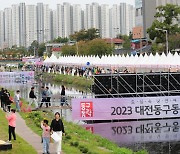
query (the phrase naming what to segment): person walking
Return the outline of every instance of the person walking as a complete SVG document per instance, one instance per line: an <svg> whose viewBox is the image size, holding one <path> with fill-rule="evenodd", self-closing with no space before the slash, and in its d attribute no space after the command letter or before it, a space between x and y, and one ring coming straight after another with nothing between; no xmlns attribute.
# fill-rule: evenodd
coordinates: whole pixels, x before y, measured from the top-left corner
<svg viewBox="0 0 180 154"><path fill-rule="evenodd" d="M38 107L37 98L34 92L34 87L32 87L30 92L29 95L30 100L29 105L30 107L34 102L35 105L36 110Z"/></svg>
<svg viewBox="0 0 180 154"><path fill-rule="evenodd" d="M14 102L16 103L16 108L19 113L20 109L20 92L21 91L17 90L14 98Z"/></svg>
<svg viewBox="0 0 180 154"><path fill-rule="evenodd" d="M48 107L48 102L47 104L46 101L46 91L43 85L41 88L41 94L42 98L40 106L40 109L42 107L43 103L46 103L46 107L47 109Z"/></svg>
<svg viewBox="0 0 180 154"><path fill-rule="evenodd" d="M50 101L51 102L52 93L49 88L50 87L46 87L46 104L47 102L50 107L51 105Z"/></svg>
<svg viewBox="0 0 180 154"><path fill-rule="evenodd" d="M50 127L48 125L48 120L43 120L41 123L41 127L43 130L42 136L43 146L43 154L50 154L49 151L50 136Z"/></svg>
<svg viewBox="0 0 180 154"><path fill-rule="evenodd" d="M10 115L6 115L6 119L8 120L9 129L8 133L9 131L9 138L8 142L11 142L12 134L15 141L16 139L15 129L16 125L16 118L15 109L11 109L11 111Z"/></svg>
<svg viewBox="0 0 180 154"><path fill-rule="evenodd" d="M56 153L59 154L61 154L61 151L62 147L61 149L62 144L61 146L62 140L62 135L65 135L64 126L64 125L61 119L60 118L60 114L61 113L57 112L55 114L55 119L52 120L50 128L51 132L51 133L56 132L59 138L59 141L57 142L55 142Z"/></svg>
<svg viewBox="0 0 180 154"><path fill-rule="evenodd" d="M62 86L61 89L62 87L61 92L61 106L63 106L65 102L65 98L66 100L65 95L65 86L63 84Z"/></svg>

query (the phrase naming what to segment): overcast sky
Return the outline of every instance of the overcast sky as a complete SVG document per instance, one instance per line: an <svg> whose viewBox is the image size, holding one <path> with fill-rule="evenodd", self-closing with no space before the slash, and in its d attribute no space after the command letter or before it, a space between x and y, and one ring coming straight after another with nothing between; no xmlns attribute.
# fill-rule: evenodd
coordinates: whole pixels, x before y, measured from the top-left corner
<svg viewBox="0 0 180 154"><path fill-rule="evenodd" d="M7 7L11 7L12 4L17 4L23 2L25 2L27 4L35 4L39 2L43 2L45 4L49 4L50 6L50 8L54 9L56 8L56 4L62 4L64 2L68 2L72 4L81 4L83 8L85 4L89 4L93 2L96 2L100 4L107 4L111 5L114 4L118 4L122 2L126 2L126 3L134 5L134 0L0 0L1 2L0 6L0 10L1 10Z"/></svg>

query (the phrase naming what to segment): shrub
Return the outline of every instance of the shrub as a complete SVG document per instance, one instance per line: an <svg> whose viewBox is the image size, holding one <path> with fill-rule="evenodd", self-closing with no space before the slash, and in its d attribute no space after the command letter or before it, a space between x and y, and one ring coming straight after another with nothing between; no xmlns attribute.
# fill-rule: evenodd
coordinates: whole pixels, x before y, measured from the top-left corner
<svg viewBox="0 0 180 154"><path fill-rule="evenodd" d="M73 141L69 143L71 144L69 145L74 146L74 142Z"/></svg>
<svg viewBox="0 0 180 154"><path fill-rule="evenodd" d="M74 142L74 146L77 147L79 146L79 142L75 141L77 142Z"/></svg>
<svg viewBox="0 0 180 154"><path fill-rule="evenodd" d="M82 153L88 153L89 149L88 151L88 148L84 147L86 146L81 145L80 144L79 149Z"/></svg>
<svg viewBox="0 0 180 154"><path fill-rule="evenodd" d="M82 151L82 153L88 153L88 148L84 148Z"/></svg>
<svg viewBox="0 0 180 154"><path fill-rule="evenodd" d="M70 140L71 138L71 136L70 135L66 135L65 138L65 139Z"/></svg>

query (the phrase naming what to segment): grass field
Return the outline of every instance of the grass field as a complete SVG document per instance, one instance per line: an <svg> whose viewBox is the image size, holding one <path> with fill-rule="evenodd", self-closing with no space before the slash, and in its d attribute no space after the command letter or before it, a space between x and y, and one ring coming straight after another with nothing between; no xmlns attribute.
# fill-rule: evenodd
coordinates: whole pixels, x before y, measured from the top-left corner
<svg viewBox="0 0 180 154"><path fill-rule="evenodd" d="M44 79L50 81L50 80L56 83L59 83L72 86L77 88L78 89L83 90L90 89L91 85L93 84L93 80L92 79L88 79L84 77L73 76L69 75L58 74L48 73L44 73L43 76Z"/></svg>
<svg viewBox="0 0 180 154"><path fill-rule="evenodd" d="M100 136L92 134L91 132L85 130L85 129L78 125L71 122L67 122L64 120L66 135L63 139L63 145L62 143L63 153L66 154L79 154L83 153L92 154L148 154L147 150L143 150L135 152L130 149L126 148L120 148L119 146L112 142ZM27 126L33 130L36 134L41 135L42 131L40 127L40 123L43 119L47 119L50 123L54 116L51 112L34 111L32 112L20 112L20 116L21 115L23 119L25 119ZM26 108L27 104L26 100L22 100L23 102L23 106L21 107ZM11 91L12 96L13 96L13 92ZM21 154L22 153L17 153L19 154ZM15 154L17 154L16 153L12 153Z"/></svg>
<svg viewBox="0 0 180 154"><path fill-rule="evenodd" d="M15 141L12 140L13 149L12 150L4 151L0 151L0 154L37 154L37 153L34 148L30 145L16 134L17 136L17 140ZM8 139L8 124L6 119L5 118L5 114L1 109L0 111L0 140L2 140L7 141Z"/></svg>
<svg viewBox="0 0 180 154"><path fill-rule="evenodd" d="M85 153L94 154L147 154L149 153L145 150L134 152L130 149L124 148L120 148L114 143L108 140L97 135L95 135L81 127L81 126L74 124L73 123L64 121L66 135L63 139L63 152L67 154L79 154L83 152ZM25 113L21 113L21 116L25 119L26 123L33 131L39 135L41 135L42 131L40 128L40 121L44 119L46 119L51 122L51 120L55 117L51 114L53 113L49 113L38 111L37 112Z"/></svg>

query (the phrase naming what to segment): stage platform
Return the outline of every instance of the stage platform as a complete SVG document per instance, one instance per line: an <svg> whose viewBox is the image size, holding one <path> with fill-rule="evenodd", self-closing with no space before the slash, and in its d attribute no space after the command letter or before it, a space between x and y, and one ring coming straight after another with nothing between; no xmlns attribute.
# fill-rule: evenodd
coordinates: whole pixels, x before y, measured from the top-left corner
<svg viewBox="0 0 180 154"><path fill-rule="evenodd" d="M175 73L168 72L164 73L160 72L155 72L157 73L125 73L109 74L105 74L95 75L94 78L94 84L92 87L92 92L94 92L96 98L117 98L136 97L148 97L169 96L179 96L180 94L180 74L179 72Z"/></svg>
<svg viewBox="0 0 180 154"><path fill-rule="evenodd" d="M0 141L0 151L5 150L9 150L12 149L12 144L11 143L7 143L1 140ZM0 153L1 153L2 152L0 152Z"/></svg>

